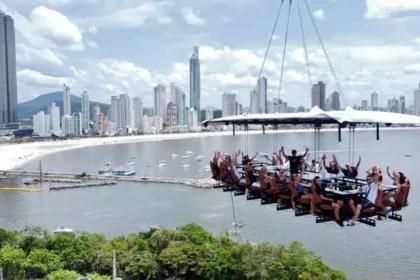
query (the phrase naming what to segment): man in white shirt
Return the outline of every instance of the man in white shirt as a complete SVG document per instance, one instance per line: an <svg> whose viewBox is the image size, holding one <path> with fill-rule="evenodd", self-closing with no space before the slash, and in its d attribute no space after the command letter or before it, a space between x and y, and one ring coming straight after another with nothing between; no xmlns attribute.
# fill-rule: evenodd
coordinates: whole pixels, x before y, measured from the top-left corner
<svg viewBox="0 0 420 280"><path fill-rule="evenodd" d="M354 214L352 221L347 225L350 226L354 226L356 221L360 215L361 210L364 209L368 208L375 207L375 203L377 198L379 188L377 184L374 182L372 174L366 177L367 184L359 188L361 195L360 197L355 199L351 199L349 202L349 206L350 206Z"/></svg>

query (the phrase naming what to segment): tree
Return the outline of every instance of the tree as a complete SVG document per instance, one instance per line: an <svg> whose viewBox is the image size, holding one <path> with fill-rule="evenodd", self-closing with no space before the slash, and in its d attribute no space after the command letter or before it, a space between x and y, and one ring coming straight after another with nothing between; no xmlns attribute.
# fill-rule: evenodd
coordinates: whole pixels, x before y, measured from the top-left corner
<svg viewBox="0 0 420 280"><path fill-rule="evenodd" d="M19 279L23 276L24 272L24 268L23 264L25 260L25 252L21 249L13 247L10 245L6 245L0 249L0 267L2 267L5 278Z"/></svg>
<svg viewBox="0 0 420 280"><path fill-rule="evenodd" d="M41 278L46 276L47 274L63 268L63 264L61 262L60 258L56 255L45 249L33 249L29 254L26 259L25 263L25 267L27 272L27 275L31 277L31 278L36 277Z"/></svg>

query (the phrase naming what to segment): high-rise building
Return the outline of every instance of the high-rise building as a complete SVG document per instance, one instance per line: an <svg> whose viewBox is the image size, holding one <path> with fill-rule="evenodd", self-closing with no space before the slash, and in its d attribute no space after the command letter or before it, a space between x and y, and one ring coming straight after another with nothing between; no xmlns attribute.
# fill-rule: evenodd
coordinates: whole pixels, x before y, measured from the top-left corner
<svg viewBox="0 0 420 280"><path fill-rule="evenodd" d="M231 93L227 93L225 92L222 96L222 117L224 117L236 115L237 110L236 103L236 94Z"/></svg>
<svg viewBox="0 0 420 280"><path fill-rule="evenodd" d="M74 127L73 120L72 116L66 115L62 117L62 135L65 136L74 135Z"/></svg>
<svg viewBox="0 0 420 280"><path fill-rule="evenodd" d="M73 113L73 117L74 135L76 136L80 136L84 133L82 132L83 126L82 124L83 114L79 112L80 113ZM82 100L83 102L83 99Z"/></svg>
<svg viewBox="0 0 420 280"><path fill-rule="evenodd" d="M331 106L331 110L339 111L341 109L340 106L340 94L336 91L334 91L331 96L330 98Z"/></svg>
<svg viewBox="0 0 420 280"><path fill-rule="evenodd" d="M200 117L201 107L200 108L201 88L201 80L200 67L199 50L198 46L194 46L194 52L190 59L190 108L191 108L198 112L197 114L199 119ZM198 122L200 121L198 118Z"/></svg>
<svg viewBox="0 0 420 280"><path fill-rule="evenodd" d="M134 121L134 127L137 131L141 131L142 127L143 119L143 103L140 97L134 97L133 100Z"/></svg>
<svg viewBox="0 0 420 280"><path fill-rule="evenodd" d="M177 107L175 103L174 102L170 102L167 104L166 119L165 123L167 127L173 127L177 125Z"/></svg>
<svg viewBox="0 0 420 280"><path fill-rule="evenodd" d="M160 84L154 88L154 115L157 116L161 117L164 121L165 118L166 108L166 91L165 86L164 86Z"/></svg>
<svg viewBox="0 0 420 280"><path fill-rule="evenodd" d="M87 91L85 91L82 93L82 97L81 110L82 118L81 123L82 121L82 127L85 131L89 130L90 126L90 107L89 96Z"/></svg>
<svg viewBox="0 0 420 280"><path fill-rule="evenodd" d="M242 115L242 104L241 104L238 102L236 102L236 115Z"/></svg>
<svg viewBox="0 0 420 280"><path fill-rule="evenodd" d="M399 99L399 107L398 112L402 114L406 113L406 107L405 96L401 95Z"/></svg>
<svg viewBox="0 0 420 280"><path fill-rule="evenodd" d="M176 100L175 102L177 106L177 125L184 125L185 123L185 100L184 100L183 99L183 94L185 99L185 95L184 91L178 89L176 93Z"/></svg>
<svg viewBox="0 0 420 280"><path fill-rule="evenodd" d="M119 109L119 101L118 96L111 96L111 105L110 109L111 111L109 116L109 120L114 123L115 123L118 128L119 120L119 114L120 116Z"/></svg>
<svg viewBox="0 0 420 280"><path fill-rule="evenodd" d="M419 83L419 88L415 90L414 91L414 114L420 116L420 85Z"/></svg>
<svg viewBox="0 0 420 280"><path fill-rule="evenodd" d="M56 106L55 103L53 103L48 106L48 115L50 115L50 131L56 135L60 135L61 134L60 127L60 107Z"/></svg>
<svg viewBox="0 0 420 280"><path fill-rule="evenodd" d="M188 118L186 107L186 94L183 92L181 92L181 109L181 120L182 120L180 124L183 125L187 125L188 123L187 116Z"/></svg>
<svg viewBox="0 0 420 280"><path fill-rule="evenodd" d="M213 118L213 108L209 107L207 107L206 110L206 120L212 120Z"/></svg>
<svg viewBox="0 0 420 280"><path fill-rule="evenodd" d="M173 83L171 83L170 86L170 91L169 102L176 103L174 104L178 103L176 102L177 97L177 93L179 90L179 88Z"/></svg>
<svg viewBox="0 0 420 280"><path fill-rule="evenodd" d="M19 129L17 105L17 87L16 64L16 54L15 33L14 22L13 18L0 11L0 130L9 129Z"/></svg>
<svg viewBox="0 0 420 280"><path fill-rule="evenodd" d="M50 116L42 111L34 115L33 116L33 133L36 134L37 134L42 137L47 136L48 133L49 135L50 129L49 127L50 123Z"/></svg>
<svg viewBox="0 0 420 280"><path fill-rule="evenodd" d="M267 103L267 78L263 76L264 77L259 78L257 82L257 87L259 98L259 112L257 113L264 114L268 112Z"/></svg>
<svg viewBox="0 0 420 280"><path fill-rule="evenodd" d="M71 94L70 87L69 87L64 84L63 87L63 116L71 116Z"/></svg>
<svg viewBox="0 0 420 280"><path fill-rule="evenodd" d="M260 100L258 89L254 88L250 93L250 113L253 114L258 114L259 112L260 105Z"/></svg>
<svg viewBox="0 0 420 280"><path fill-rule="evenodd" d="M93 129L94 133L97 133L99 130L99 115L101 111L101 110L98 104L96 102L93 107Z"/></svg>
<svg viewBox="0 0 420 280"><path fill-rule="evenodd" d="M198 112L192 108L191 108L188 113L189 119L189 126L192 127L197 127L199 123L198 120Z"/></svg>
<svg viewBox="0 0 420 280"><path fill-rule="evenodd" d="M318 81L318 83L313 85L312 90L312 107L318 106L320 109L325 110L325 103L326 99L325 92L326 90L325 83L321 81Z"/></svg>
<svg viewBox="0 0 420 280"><path fill-rule="evenodd" d="M123 134L127 134L127 129L132 129L134 126L134 115L133 104L131 98L128 94L120 94L119 99L119 108L120 106L119 115L119 128L122 129Z"/></svg>
<svg viewBox="0 0 420 280"><path fill-rule="evenodd" d="M366 100L362 100L361 110L366 111L368 110L368 101Z"/></svg>
<svg viewBox="0 0 420 280"><path fill-rule="evenodd" d="M378 94L376 91L371 94L371 109L372 111L376 111L378 107Z"/></svg>

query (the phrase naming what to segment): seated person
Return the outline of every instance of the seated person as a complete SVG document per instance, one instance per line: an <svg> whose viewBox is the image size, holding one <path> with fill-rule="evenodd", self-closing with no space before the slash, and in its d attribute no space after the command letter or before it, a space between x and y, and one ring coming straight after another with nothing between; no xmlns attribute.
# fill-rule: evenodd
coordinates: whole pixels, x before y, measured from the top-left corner
<svg viewBox="0 0 420 280"><path fill-rule="evenodd" d="M302 158L305 158L309 150L309 148L306 148L305 153L302 155L297 155L297 151L296 150L292 150L292 154L291 156L287 156L284 151L284 150L283 146L280 151L284 158L285 158L289 161L290 169L290 173L292 174L296 174L300 173L299 171Z"/></svg>
<svg viewBox="0 0 420 280"><path fill-rule="evenodd" d="M221 176L221 180L224 182L228 183L232 183L233 181L233 177L229 168L230 164L229 160L225 159L220 163L219 168Z"/></svg>
<svg viewBox="0 0 420 280"><path fill-rule="evenodd" d="M320 203L332 206L334 209L334 214L336 221L337 224L342 227L344 226L343 221L341 220L339 215L341 206L343 205L343 201L327 197L327 193L326 192L325 187L322 186L321 180L319 176L316 176L313 181L313 183L315 186L315 190L317 194L321 199L323 201ZM311 201L311 212L314 213L315 211L315 202L313 198Z"/></svg>
<svg viewBox="0 0 420 280"><path fill-rule="evenodd" d="M279 193L279 187L275 176L270 176L267 174L265 174L265 181L267 184L266 188L263 191L264 194L273 195L275 195Z"/></svg>
<svg viewBox="0 0 420 280"><path fill-rule="evenodd" d="M379 181L378 174L368 175L366 179L367 184L359 188L360 196L350 200L349 205L352 210L354 214L352 221L347 226L354 226L356 221L359 217L362 209L376 207L376 201L378 193L380 186L378 186ZM377 182L374 181L374 177L377 177Z"/></svg>
<svg viewBox="0 0 420 280"><path fill-rule="evenodd" d="M289 182L288 182L284 171L280 169L278 177L279 193L282 195L291 195L291 192L289 188Z"/></svg>
<svg viewBox="0 0 420 280"><path fill-rule="evenodd" d="M333 159L338 168L339 168L344 175L345 177L352 178L357 178L358 174L358 169L360 165L361 161L361 157L359 157L359 160L355 167L350 165L352 164L348 163L347 162L345 168L342 168L338 162L335 156L333 154Z"/></svg>
<svg viewBox="0 0 420 280"><path fill-rule="evenodd" d="M389 171L389 167L387 165L387 173L389 177L393 180L393 185L398 186L400 187L394 192L391 192L383 196L385 201L390 200L392 197L395 201L395 198L398 194L400 192L401 186L404 186L408 188L407 190L407 194L404 202L404 206L408 206L408 196L410 188L410 180L401 172L393 171L392 177Z"/></svg>
<svg viewBox="0 0 420 280"><path fill-rule="evenodd" d="M334 174L338 174L340 173L340 169L337 166L334 161L329 162L329 166L326 166L326 154L324 153L322 157L322 162L323 166L327 172L327 173Z"/></svg>
<svg viewBox="0 0 420 280"><path fill-rule="evenodd" d="M258 156L258 152L257 152L254 157L251 158L250 159L248 155L243 155L245 154L241 153L242 157L242 164L245 165L249 162L251 162Z"/></svg>
<svg viewBox="0 0 420 280"><path fill-rule="evenodd" d="M383 182L383 178L381 170L379 167L380 166L374 165L376 166L373 166L366 171L366 174L369 175L378 174L379 176L379 181Z"/></svg>
<svg viewBox="0 0 420 280"><path fill-rule="evenodd" d="M263 156L268 160L270 161L272 166L277 166L278 159L276 153L273 153L273 155L271 157L268 155Z"/></svg>
<svg viewBox="0 0 420 280"><path fill-rule="evenodd" d="M296 174L291 174L291 178L289 182L289 189L294 188L295 192L291 190L292 194L292 205L293 209L296 209L296 205L295 201L300 200L307 200L311 201L313 195L305 193L303 186L300 183L302 178L304 174L302 171L300 174L294 173Z"/></svg>

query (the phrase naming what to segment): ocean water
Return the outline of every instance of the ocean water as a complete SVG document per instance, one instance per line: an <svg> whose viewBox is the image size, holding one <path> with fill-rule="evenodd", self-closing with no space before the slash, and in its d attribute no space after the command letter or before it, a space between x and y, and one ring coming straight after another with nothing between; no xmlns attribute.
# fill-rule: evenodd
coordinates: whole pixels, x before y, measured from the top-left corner
<svg viewBox="0 0 420 280"><path fill-rule="evenodd" d="M319 254L333 267L344 270L354 279L417 279L417 261L420 257L417 229L420 223L415 215L419 210L419 192L415 186L420 176L417 170L417 161L420 156L420 151L417 147L420 137L419 131L381 131L381 141L376 141L376 131L355 132L355 146L349 151L349 135L344 133L340 144L334 131L320 134L320 151L326 151L330 159L334 153L341 162L362 160L360 174L373 165L380 165L384 171L387 165L403 172L412 180L413 187L410 193L410 206L403 211L403 222L388 220L378 222L375 228L360 224L351 228L340 228L333 223L315 224L314 217L295 217L291 210L277 211L274 204L261 206L259 200L249 201L243 196L234 197L235 216L245 225L240 230L241 239L256 242L266 240L276 243L287 244L294 240L300 240L306 248ZM224 230L234 230L230 193L224 193L219 189L206 190L177 185L119 183L115 186L96 188L34 193L0 192L0 227L16 229L31 225L41 226L52 230L59 225L92 232L101 232L110 237L145 230L151 227L174 227L190 222L195 222L217 234ZM215 150L230 153L241 149L250 154L261 152L270 153L284 146L287 153L293 149L304 150L303 145L314 151L315 142L314 133L290 133L292 134L262 135L239 136L225 136L101 146L66 151L41 157L43 170L96 173L103 162L110 161L113 166L121 166L135 160L134 166L138 174L179 178L196 178L207 177L211 173L204 171ZM22 180L17 178L1 181L2 185L21 186ZM39 169L39 159L26 164L23 169L33 171ZM166 160L166 166L158 166L158 160ZM198 155L205 156L204 162L195 160ZM190 155L189 159L179 159L183 155ZM48 190L49 183L42 185ZM174 159L171 154L179 154ZM129 160L130 156L135 156L134 160ZM186 153L193 150L193 154Z"/></svg>

